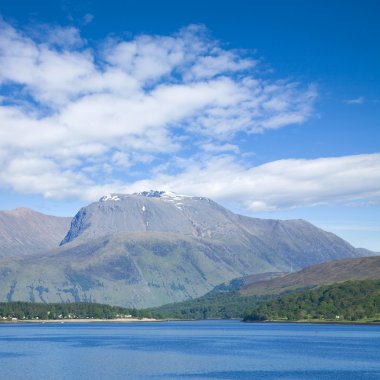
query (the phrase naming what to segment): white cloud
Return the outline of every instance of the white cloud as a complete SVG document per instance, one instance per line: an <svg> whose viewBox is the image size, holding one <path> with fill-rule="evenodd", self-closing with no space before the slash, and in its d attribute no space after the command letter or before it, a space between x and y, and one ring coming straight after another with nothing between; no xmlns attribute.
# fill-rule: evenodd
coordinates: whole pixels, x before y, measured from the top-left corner
<svg viewBox="0 0 380 380"><path fill-rule="evenodd" d="M219 49L215 49L214 54L216 55L208 56L201 56L197 61L186 74L186 78L195 78L199 79L204 78L211 78L217 75L220 75L224 73L242 71L254 67L257 63L251 59L242 59L238 54L231 52L225 52Z"/></svg>
<svg viewBox="0 0 380 380"><path fill-rule="evenodd" d="M238 163L230 156L217 157L208 161L204 165L194 162L190 163L184 171L176 175L159 175L151 180L139 181L128 187L128 191L139 191L152 188L162 188L182 193L207 196L215 200L235 202L252 211L272 211L276 209L338 203L345 204L380 202L380 154L368 154L328 158L310 159L289 159L276 161L254 167L247 167Z"/></svg>
<svg viewBox="0 0 380 380"><path fill-rule="evenodd" d="M70 27L54 26L45 25L36 28L35 27L33 31L36 37L44 43L48 43L49 45L65 49L78 48L82 46L84 42L80 36L79 30L74 27Z"/></svg>
<svg viewBox="0 0 380 380"><path fill-rule="evenodd" d="M170 36L141 35L129 40L109 39L98 45L89 45L75 28L51 27L41 26L39 33L27 34L0 19L0 186L9 186L20 192L40 193L50 197L73 196L92 200L99 191L125 189L130 180L112 176L114 171L131 170L137 165L145 164L146 178L158 172L152 162L171 156L181 158L182 152L191 146L190 160L203 150L209 153L232 152L239 153L239 148L234 139L237 134L244 135L301 123L310 117L316 92L315 87L284 80L276 80L261 77L256 71L257 61L238 51L223 49L220 43L212 39L205 28L192 25ZM228 161L224 170L237 164ZM223 186L216 181L214 187ZM214 160L210 165L218 165Z"/></svg>

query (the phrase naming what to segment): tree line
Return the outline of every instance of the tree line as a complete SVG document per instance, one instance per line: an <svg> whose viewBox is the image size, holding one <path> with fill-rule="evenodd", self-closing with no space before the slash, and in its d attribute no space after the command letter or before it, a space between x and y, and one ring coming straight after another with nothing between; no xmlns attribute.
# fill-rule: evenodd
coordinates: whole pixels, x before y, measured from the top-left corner
<svg viewBox="0 0 380 380"><path fill-rule="evenodd" d="M85 319L89 318L102 319L112 319L129 316L134 317L146 317L150 315L148 312L132 309L95 303L78 302L74 303L40 303L18 302L12 302L6 303L0 303L0 319L9 319L16 318L20 320L43 319L41 320L70 319Z"/></svg>
<svg viewBox="0 0 380 380"><path fill-rule="evenodd" d="M243 318L245 311L259 304L259 302L269 298L267 297L243 296L237 291L225 292L214 294L210 294L191 300L165 305L159 307L148 309L154 317L163 319L167 318L180 319L230 319L235 318L239 319Z"/></svg>

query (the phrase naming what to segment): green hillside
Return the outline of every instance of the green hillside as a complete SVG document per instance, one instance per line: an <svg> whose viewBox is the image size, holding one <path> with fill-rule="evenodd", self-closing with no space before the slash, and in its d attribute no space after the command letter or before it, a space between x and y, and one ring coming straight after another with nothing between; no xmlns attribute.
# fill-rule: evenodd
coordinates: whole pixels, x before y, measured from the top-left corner
<svg viewBox="0 0 380 380"><path fill-rule="evenodd" d="M304 320L321 320L346 321L369 320L380 320L380 280L366 280L364 281L349 281L321 287L299 293L277 297L276 299L265 301L254 307L244 317L244 321L273 320L287 320L291 321Z"/></svg>

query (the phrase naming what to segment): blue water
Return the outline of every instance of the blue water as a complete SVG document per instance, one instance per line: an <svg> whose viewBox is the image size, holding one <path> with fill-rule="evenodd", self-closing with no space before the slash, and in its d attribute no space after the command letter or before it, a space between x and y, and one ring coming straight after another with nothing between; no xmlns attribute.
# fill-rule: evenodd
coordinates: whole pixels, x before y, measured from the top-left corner
<svg viewBox="0 0 380 380"><path fill-rule="evenodd" d="M231 321L204 321L198 322L128 323L29 324L0 325L0 379L55 379L193 379L332 379L337 380L380 379L380 326L285 324L248 324Z"/></svg>

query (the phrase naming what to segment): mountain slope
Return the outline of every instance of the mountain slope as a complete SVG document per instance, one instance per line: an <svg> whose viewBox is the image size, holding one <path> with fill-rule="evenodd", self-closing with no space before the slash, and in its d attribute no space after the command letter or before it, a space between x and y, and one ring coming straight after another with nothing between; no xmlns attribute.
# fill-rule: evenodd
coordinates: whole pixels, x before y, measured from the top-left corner
<svg viewBox="0 0 380 380"><path fill-rule="evenodd" d="M67 232L69 228L71 218L59 217L45 215L26 208L20 208L10 211L0 211L0 257L16 257L29 255L48 250L58 246L60 242Z"/></svg>
<svg viewBox="0 0 380 380"><path fill-rule="evenodd" d="M143 234L135 233L111 235L105 238L94 239L89 242L77 245L68 244L46 254L23 259L23 260L3 262L0 271L0 299L9 301L20 300L36 302L48 302L87 301L138 307L158 305L170 302L193 298L202 294L227 278L238 277L243 268L237 256L225 251L226 247L216 242L206 241L174 234L167 234L150 232Z"/></svg>
<svg viewBox="0 0 380 380"><path fill-rule="evenodd" d="M309 267L295 273L265 281L258 282L245 286L239 292L244 295L257 295L279 294L287 291L319 285L324 285L351 280L371 280L380 279L380 256L374 256L372 257L364 257L352 259L337 260Z"/></svg>
<svg viewBox="0 0 380 380"><path fill-rule="evenodd" d="M211 296L222 293L230 293L242 289L242 288L255 283L273 279L273 278L282 277L288 274L288 272L266 272L262 273L259 273L233 279L230 281L222 283L218 285L204 296Z"/></svg>
<svg viewBox="0 0 380 380"><path fill-rule="evenodd" d="M275 259L278 261L282 260L288 263L288 267L283 268L285 271L296 270L315 264L335 259L370 255L370 251L365 252L358 250L345 241L334 234L323 230L301 219L284 221L278 220L250 218L249 217L237 215L238 223L242 225L246 230L257 238L265 242L267 248L276 253ZM267 261L271 261L270 256Z"/></svg>

